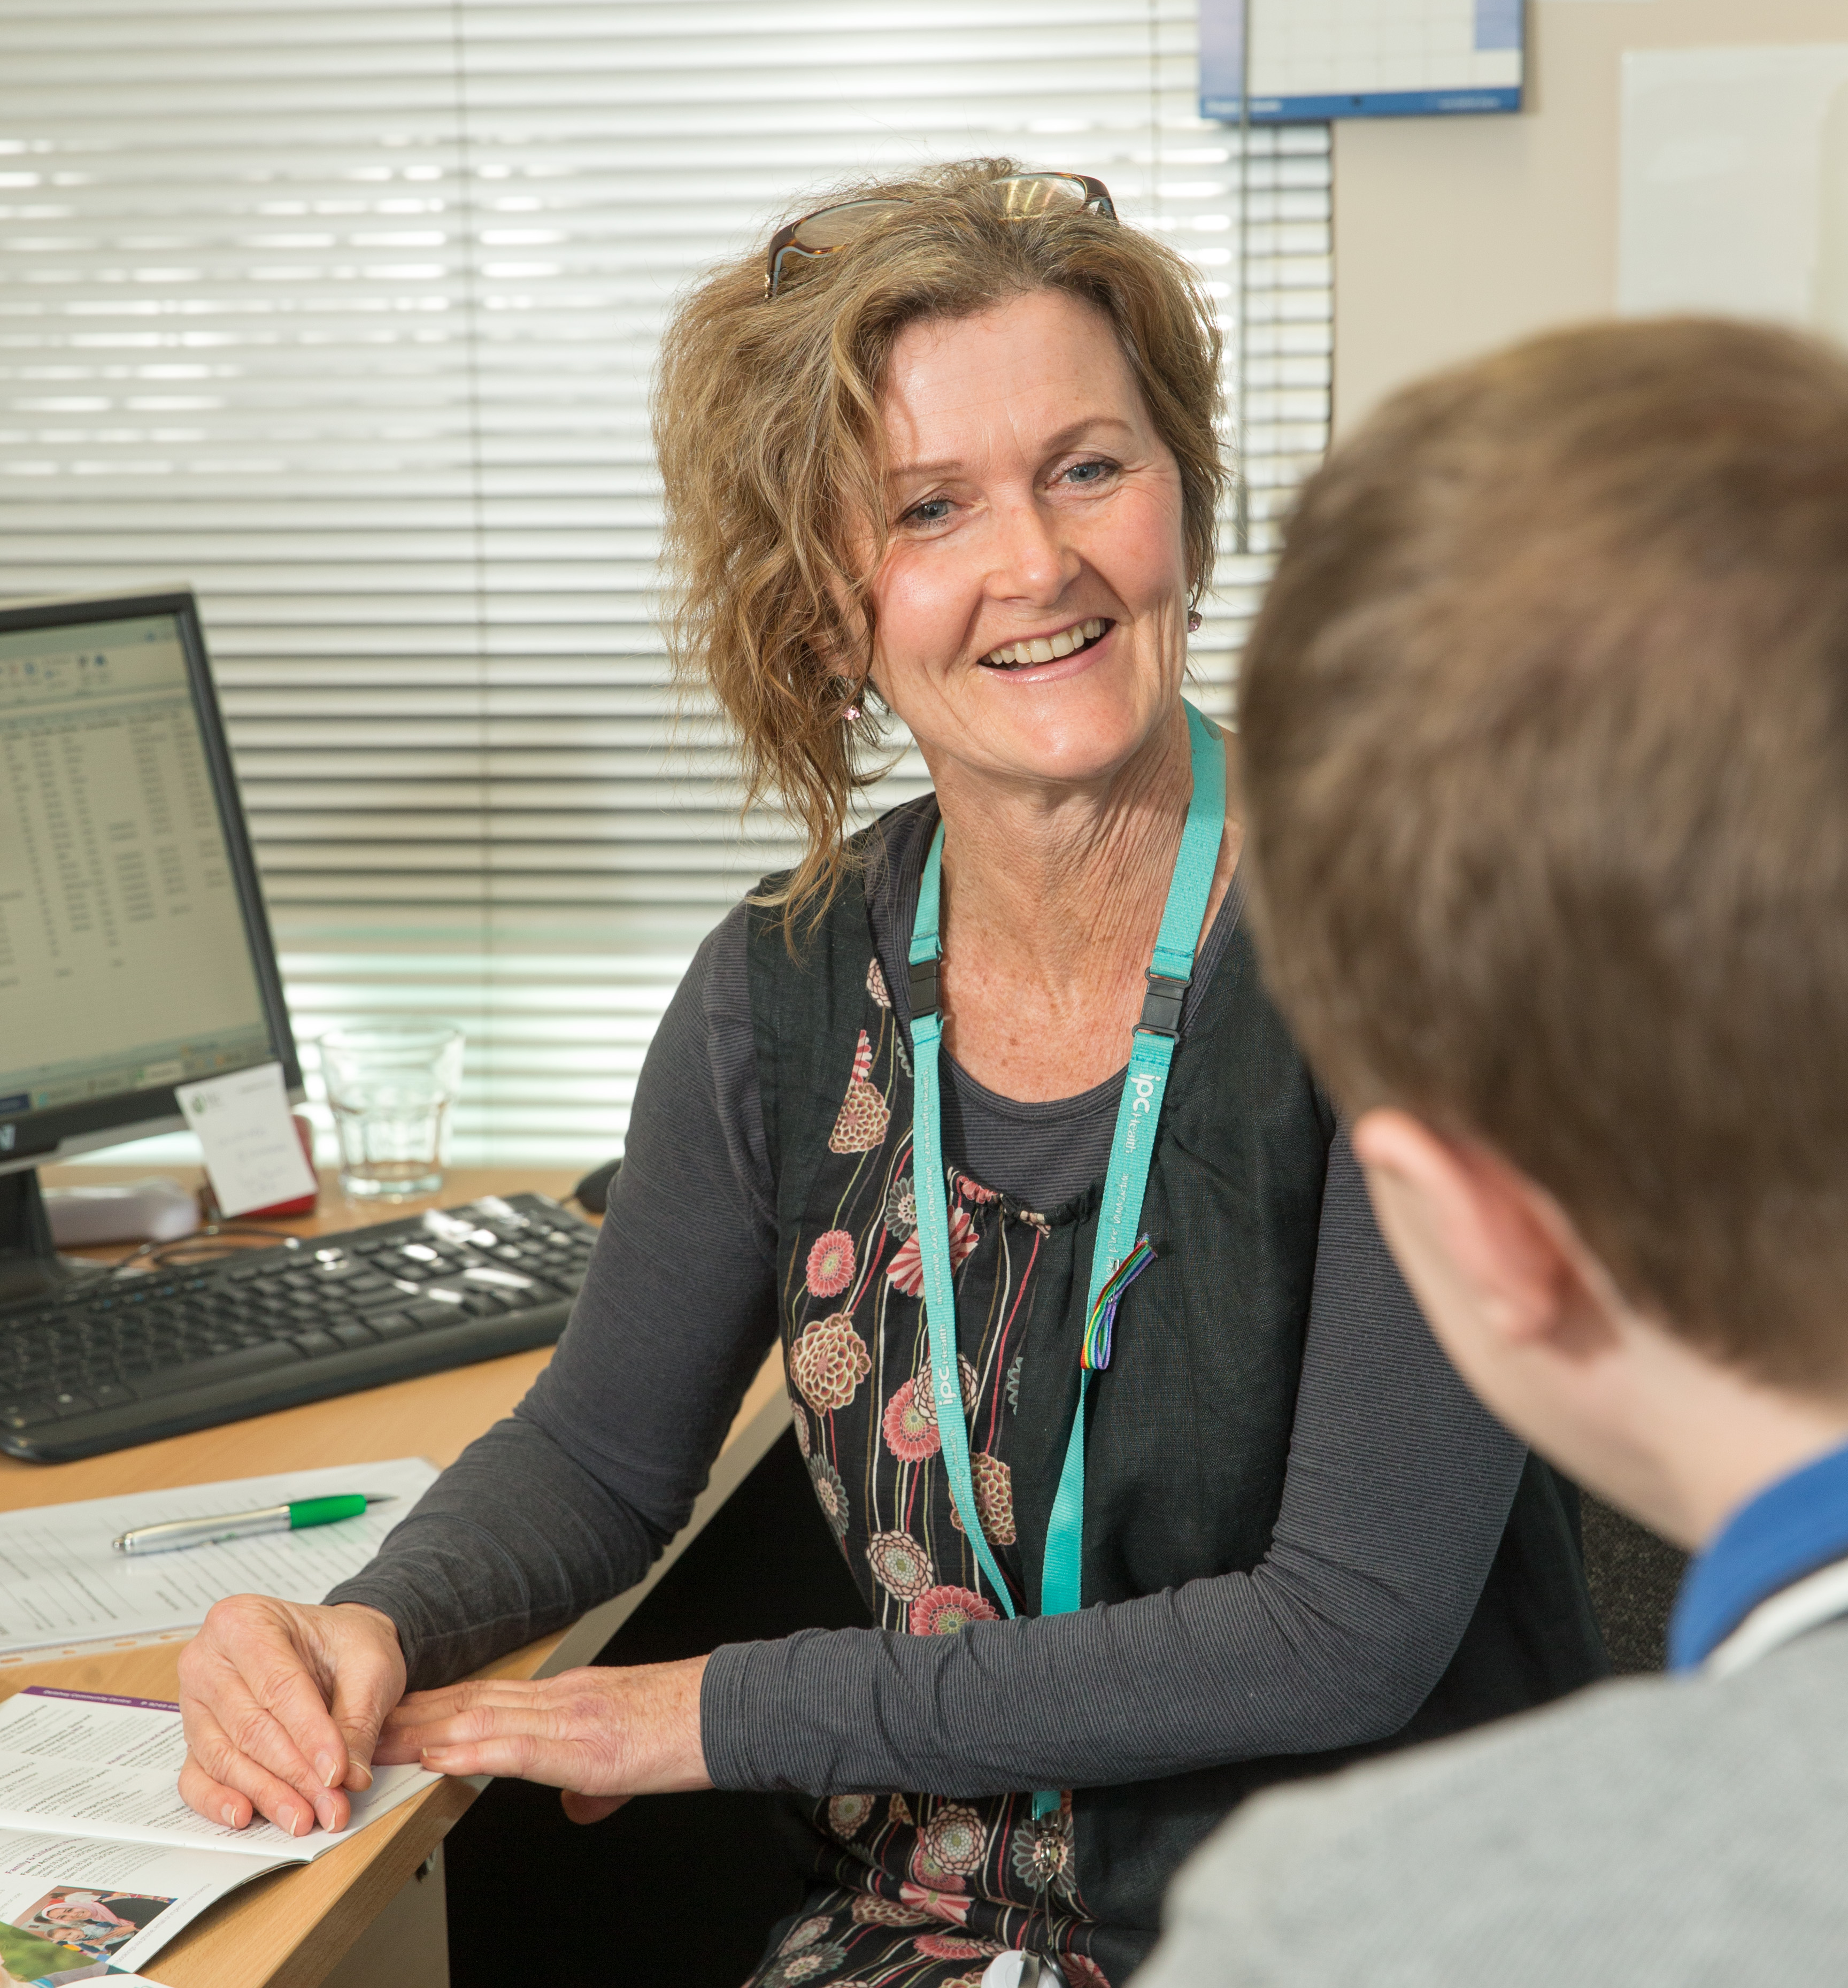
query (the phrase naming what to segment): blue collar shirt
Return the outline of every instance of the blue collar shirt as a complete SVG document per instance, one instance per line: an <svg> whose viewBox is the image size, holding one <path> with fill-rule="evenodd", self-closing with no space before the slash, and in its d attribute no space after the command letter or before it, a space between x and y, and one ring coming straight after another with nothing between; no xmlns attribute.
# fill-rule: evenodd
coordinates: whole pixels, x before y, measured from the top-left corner
<svg viewBox="0 0 1848 1988"><path fill-rule="evenodd" d="M1741 1506L1691 1563L1679 1594L1669 1628L1668 1662L1670 1669L1682 1672L1701 1665L1763 1604L1799 1582L1848 1558L1848 1445L1843 1445L1775 1482Z"/></svg>

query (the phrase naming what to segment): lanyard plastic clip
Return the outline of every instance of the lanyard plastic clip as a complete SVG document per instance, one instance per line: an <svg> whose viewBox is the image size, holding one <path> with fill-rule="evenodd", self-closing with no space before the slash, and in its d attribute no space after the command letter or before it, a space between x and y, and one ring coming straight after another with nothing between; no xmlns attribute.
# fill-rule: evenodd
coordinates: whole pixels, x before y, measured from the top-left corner
<svg viewBox="0 0 1848 1988"><path fill-rule="evenodd" d="M913 1019L937 1012L939 1006L939 980L940 959L935 956L912 962L909 965L909 989L910 1007Z"/></svg>
<svg viewBox="0 0 1848 1988"><path fill-rule="evenodd" d="M1146 975L1147 990L1136 1030L1179 1040L1182 1014L1189 981L1149 972Z"/></svg>

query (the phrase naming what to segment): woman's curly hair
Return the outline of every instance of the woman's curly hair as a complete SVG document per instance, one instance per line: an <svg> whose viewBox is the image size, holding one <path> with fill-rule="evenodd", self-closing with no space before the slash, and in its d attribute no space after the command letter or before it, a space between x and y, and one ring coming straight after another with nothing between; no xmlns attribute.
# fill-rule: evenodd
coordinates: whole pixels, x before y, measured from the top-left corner
<svg viewBox="0 0 1848 1988"><path fill-rule="evenodd" d="M1064 290L1108 318L1156 428L1179 464L1191 596L1196 600L1210 580L1222 483L1220 339L1213 308L1187 264L1149 234L1076 208L1015 219L993 184L1020 169L1001 159L960 161L909 179L865 182L839 189L837 200L902 202L844 249L790 269L774 298L766 297L763 249L720 266L684 297L665 333L654 403L653 431L665 492L668 645L682 686L710 691L738 729L749 805L774 794L804 827L806 854L777 897L788 925L824 911L841 882L852 796L879 775L878 729L842 722L865 691L875 636L871 588L887 543L880 398L894 340L912 322L966 318L1023 294Z"/></svg>

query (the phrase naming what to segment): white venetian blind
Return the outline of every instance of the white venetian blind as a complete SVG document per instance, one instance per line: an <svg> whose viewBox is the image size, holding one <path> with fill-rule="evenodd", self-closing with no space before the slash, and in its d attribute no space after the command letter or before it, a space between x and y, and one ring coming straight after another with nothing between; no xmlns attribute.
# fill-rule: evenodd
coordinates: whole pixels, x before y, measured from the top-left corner
<svg viewBox="0 0 1848 1988"><path fill-rule="evenodd" d="M1194 0L0 0L0 592L15 596L184 580L198 588L299 1033L309 1039L337 1017L399 1009L450 1016L471 1037L459 1158L570 1164L618 1151L641 1053L697 939L791 844L774 820L740 829L723 741L698 712L677 725L649 600L660 514L645 405L658 328L675 292L776 216L852 173L983 151L1102 176L1129 224L1159 230L1201 264L1224 309L1251 495L1251 553L1228 553L1196 656L1204 703L1223 712L1278 504L1325 445L1329 373L1328 147L1319 126L1240 134L1196 119ZM876 804L917 791L923 769L905 760Z"/></svg>

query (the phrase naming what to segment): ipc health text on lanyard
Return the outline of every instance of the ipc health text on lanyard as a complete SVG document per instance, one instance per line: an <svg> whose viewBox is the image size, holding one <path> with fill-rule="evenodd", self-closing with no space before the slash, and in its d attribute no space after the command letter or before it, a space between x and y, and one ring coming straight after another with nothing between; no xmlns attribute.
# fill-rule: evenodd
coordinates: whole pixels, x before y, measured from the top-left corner
<svg viewBox="0 0 1848 1988"><path fill-rule="evenodd" d="M1096 1235L1081 1354L1079 1397L1049 1523L1042 1578L1042 1614L1072 1612L1081 1606L1086 1398L1091 1374L1108 1366L1115 1308L1123 1291L1154 1255L1148 1238L1137 1234L1165 1088L1224 830L1224 749L1218 733L1187 704L1193 790L1152 955L1115 1129ZM943 827L939 822L925 864L908 961L915 1063L914 1179L934 1401L943 1459L953 1501L980 1568L1010 1618L1017 1611L980 1523L973 1489L958 1355L940 1117L939 965ZM1041 1790L1033 1798L1036 1817L1058 1809L1058 1794Z"/></svg>

